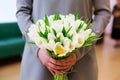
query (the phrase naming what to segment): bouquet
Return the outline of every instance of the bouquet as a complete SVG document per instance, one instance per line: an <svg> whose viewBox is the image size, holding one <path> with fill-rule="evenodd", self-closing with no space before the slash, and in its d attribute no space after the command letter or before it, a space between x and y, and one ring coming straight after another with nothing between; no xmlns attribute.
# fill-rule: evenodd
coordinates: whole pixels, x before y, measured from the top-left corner
<svg viewBox="0 0 120 80"><path fill-rule="evenodd" d="M75 13L75 16L74 14L62 15L58 13L54 13L56 14L48 16L46 15L45 14L44 19L41 19L36 22L37 23L32 24L28 30L28 33L27 33L32 42L29 42L35 44L40 48L45 49L49 52L49 53L52 58L57 59L63 59L69 57L73 52L82 47L88 46L92 45L92 42L94 42L99 39L91 29L90 30L91 23L92 22L87 19L86 20L82 20L85 19L84 17L78 18L78 13ZM67 75L63 74L57 74L55 75L54 76L54 80L68 80L68 79Z"/></svg>

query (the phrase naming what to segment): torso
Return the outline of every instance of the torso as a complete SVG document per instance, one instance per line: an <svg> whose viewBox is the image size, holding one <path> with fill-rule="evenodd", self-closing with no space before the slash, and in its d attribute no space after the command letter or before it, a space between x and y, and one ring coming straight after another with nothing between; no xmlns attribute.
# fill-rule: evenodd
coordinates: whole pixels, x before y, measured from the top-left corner
<svg viewBox="0 0 120 80"><path fill-rule="evenodd" d="M92 0L46 0L48 1L44 0L33 0L33 17L35 21L36 21L41 18L43 18L43 17L45 14L50 15L54 14L55 12L59 12L61 14L75 13L76 9L78 9L79 13L80 16L84 16L91 19L92 15Z"/></svg>

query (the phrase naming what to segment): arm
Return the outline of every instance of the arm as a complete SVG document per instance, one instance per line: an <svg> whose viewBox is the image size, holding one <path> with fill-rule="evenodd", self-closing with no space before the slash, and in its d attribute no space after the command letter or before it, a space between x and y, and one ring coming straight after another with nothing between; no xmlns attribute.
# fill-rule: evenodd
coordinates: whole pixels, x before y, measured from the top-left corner
<svg viewBox="0 0 120 80"><path fill-rule="evenodd" d="M93 5L95 9L94 13L95 15L94 21L93 21L91 29L99 36L104 32L104 30L108 23L111 15L110 5L108 4L110 4L109 1L110 0L93 0ZM76 53L77 57L77 61L81 59L83 56L87 54L90 49L90 47L86 47L84 48L83 48L77 51Z"/></svg>
<svg viewBox="0 0 120 80"><path fill-rule="evenodd" d="M94 32L99 36L103 33L105 28L109 22L111 15L110 2L109 0L93 0L93 4L95 9L94 14L95 14L95 18L92 24L92 27L91 27Z"/></svg>
<svg viewBox="0 0 120 80"><path fill-rule="evenodd" d="M30 40L26 33L26 32L32 23L31 16L32 18L32 6L33 0L17 0L17 10L16 15L18 22L19 27L22 33L23 37L27 43L28 42L30 41ZM30 45L31 49L33 49L33 52L36 54L37 53L39 48L35 45Z"/></svg>

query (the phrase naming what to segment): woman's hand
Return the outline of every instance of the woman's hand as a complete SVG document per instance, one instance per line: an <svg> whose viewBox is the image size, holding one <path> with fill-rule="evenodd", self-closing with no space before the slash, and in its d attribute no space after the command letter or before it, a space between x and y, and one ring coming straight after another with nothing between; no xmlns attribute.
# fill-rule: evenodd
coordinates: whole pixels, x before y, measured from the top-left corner
<svg viewBox="0 0 120 80"><path fill-rule="evenodd" d="M76 54L72 53L74 54L71 55L67 58L60 60L58 61L62 64L60 65L65 64L66 64L67 68L62 71L65 72L66 72L70 70L76 63L77 59L76 58Z"/></svg>
<svg viewBox="0 0 120 80"><path fill-rule="evenodd" d="M50 72L54 75L55 74L62 74L62 73L70 70L72 66L76 63L76 56L77 55L73 54L67 58L59 60L56 60L51 57L46 50L42 49L41 48L38 52L38 56L41 61L43 64L43 65L47 67Z"/></svg>

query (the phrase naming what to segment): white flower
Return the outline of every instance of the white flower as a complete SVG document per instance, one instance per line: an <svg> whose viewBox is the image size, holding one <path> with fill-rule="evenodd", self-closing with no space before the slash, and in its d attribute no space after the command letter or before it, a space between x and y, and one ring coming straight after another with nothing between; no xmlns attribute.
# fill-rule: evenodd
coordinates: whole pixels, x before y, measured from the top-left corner
<svg viewBox="0 0 120 80"><path fill-rule="evenodd" d="M87 26L87 24L83 21L81 19L80 24L84 24L82 28L83 31Z"/></svg>
<svg viewBox="0 0 120 80"><path fill-rule="evenodd" d="M73 35L77 34L76 33L76 28L73 26L69 32L68 34Z"/></svg>
<svg viewBox="0 0 120 80"><path fill-rule="evenodd" d="M87 26L87 25L84 21L80 20L77 20L75 24L74 24L76 28L77 29L81 24L82 26L81 30L85 30Z"/></svg>
<svg viewBox="0 0 120 80"><path fill-rule="evenodd" d="M74 15L73 14L70 14L66 15L66 18L64 18L70 22L74 21L75 19Z"/></svg>
<svg viewBox="0 0 120 80"><path fill-rule="evenodd" d="M30 39L30 40L35 41L39 36L37 33L29 32L28 35Z"/></svg>
<svg viewBox="0 0 120 80"><path fill-rule="evenodd" d="M51 51L53 51L55 46L55 41L53 40L49 40L49 43L48 43L46 48Z"/></svg>
<svg viewBox="0 0 120 80"><path fill-rule="evenodd" d="M55 40L54 42L55 36L53 33L48 33L48 37L49 43L47 45L47 49L51 51L52 51L54 46L55 46Z"/></svg>
<svg viewBox="0 0 120 80"><path fill-rule="evenodd" d="M84 36L85 35L77 34L73 36L73 43L74 43L76 48L80 48L84 43L85 41Z"/></svg>
<svg viewBox="0 0 120 80"><path fill-rule="evenodd" d="M53 23L54 19L54 15L51 15L48 17L50 25Z"/></svg>
<svg viewBox="0 0 120 80"><path fill-rule="evenodd" d="M38 30L38 29L37 25L33 24L32 24L28 30L28 32L37 32Z"/></svg>
<svg viewBox="0 0 120 80"><path fill-rule="evenodd" d="M89 38L92 31L93 30L90 29L86 30L84 34L85 34L84 37L86 39L88 39Z"/></svg>
<svg viewBox="0 0 120 80"><path fill-rule="evenodd" d="M60 33L62 30L63 26L63 22L60 20L56 20L58 21L53 21L55 22L51 23L50 28L51 26L51 30L52 28L56 30L57 33Z"/></svg>
<svg viewBox="0 0 120 80"><path fill-rule="evenodd" d="M65 16L64 15L60 15L61 20L64 20L65 18Z"/></svg>
<svg viewBox="0 0 120 80"><path fill-rule="evenodd" d="M66 20L64 20L63 24L63 28L64 26L66 30L68 30L70 26L70 23Z"/></svg>
<svg viewBox="0 0 120 80"><path fill-rule="evenodd" d="M84 43L90 36L90 34L92 30L90 29L89 29L85 31L82 30L77 34L73 36L73 43L75 43L76 48L77 48L81 47Z"/></svg>
<svg viewBox="0 0 120 80"><path fill-rule="evenodd" d="M63 41L65 37L64 38L63 33L58 33L57 36L58 38L60 35L60 41L63 42Z"/></svg>
<svg viewBox="0 0 120 80"><path fill-rule="evenodd" d="M64 38L63 44L65 48L68 52L72 52L75 48L75 46L73 42L71 42L71 40L67 38Z"/></svg>
<svg viewBox="0 0 120 80"><path fill-rule="evenodd" d="M41 26L45 26L45 22L44 21L40 19L40 21L39 19L36 23L38 26L39 22Z"/></svg>
<svg viewBox="0 0 120 80"><path fill-rule="evenodd" d="M70 22L70 26L71 26L76 30L80 24L81 23L80 20L78 20Z"/></svg>
<svg viewBox="0 0 120 80"><path fill-rule="evenodd" d="M56 55L61 56L65 56L67 54L67 50L62 46L60 42L57 42L55 45L54 50L53 50L55 54Z"/></svg>
<svg viewBox="0 0 120 80"><path fill-rule="evenodd" d="M38 28L39 31L39 28L41 32L44 33L46 28L44 27L46 26L44 21L42 20L38 20L36 24Z"/></svg>
<svg viewBox="0 0 120 80"><path fill-rule="evenodd" d="M55 39L55 35L52 33L48 33L48 40L54 40Z"/></svg>
<svg viewBox="0 0 120 80"><path fill-rule="evenodd" d="M42 49L46 49L47 45L48 44L46 40L40 37L39 37L37 38L35 39L37 40L34 40L37 46Z"/></svg>
<svg viewBox="0 0 120 80"><path fill-rule="evenodd" d="M34 24L32 24L28 30L28 33L27 33L30 39L31 40L33 41L38 37L40 36L37 34L38 30L38 27Z"/></svg>
<svg viewBox="0 0 120 80"><path fill-rule="evenodd" d="M74 19L74 15L70 14L66 16L63 20L63 25L67 31L70 27L72 27L76 26L74 25L75 23Z"/></svg>
<svg viewBox="0 0 120 80"><path fill-rule="evenodd" d="M85 22L82 29L86 29L87 25Z"/></svg>

